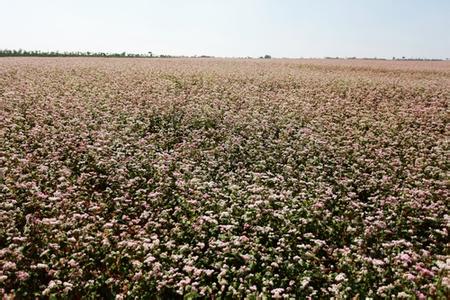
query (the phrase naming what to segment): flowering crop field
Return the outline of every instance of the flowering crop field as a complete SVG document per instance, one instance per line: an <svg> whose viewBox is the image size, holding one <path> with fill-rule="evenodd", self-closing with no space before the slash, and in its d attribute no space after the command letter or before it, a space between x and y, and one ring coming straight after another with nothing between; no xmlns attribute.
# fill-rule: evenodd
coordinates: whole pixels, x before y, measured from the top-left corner
<svg viewBox="0 0 450 300"><path fill-rule="evenodd" d="M449 128L450 62L416 62L305 60L38 58L1 58L0 69L0 293L6 298L103 298L107 299L162 298L324 298L447 298L450 286L449 224Z"/></svg>

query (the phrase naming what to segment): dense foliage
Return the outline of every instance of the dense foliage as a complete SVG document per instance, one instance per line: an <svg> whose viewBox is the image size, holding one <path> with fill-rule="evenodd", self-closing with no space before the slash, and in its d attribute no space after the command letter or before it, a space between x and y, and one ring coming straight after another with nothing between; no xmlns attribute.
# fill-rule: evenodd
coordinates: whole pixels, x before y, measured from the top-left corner
<svg viewBox="0 0 450 300"><path fill-rule="evenodd" d="M450 223L448 177L448 117L450 64L446 62L364 62L289 60L212 60L71 59L3 58L0 62L0 293L21 298L34 296L127 298L151 296L219 297L326 298L395 298L446 298L450 284L449 271L448 231Z"/></svg>

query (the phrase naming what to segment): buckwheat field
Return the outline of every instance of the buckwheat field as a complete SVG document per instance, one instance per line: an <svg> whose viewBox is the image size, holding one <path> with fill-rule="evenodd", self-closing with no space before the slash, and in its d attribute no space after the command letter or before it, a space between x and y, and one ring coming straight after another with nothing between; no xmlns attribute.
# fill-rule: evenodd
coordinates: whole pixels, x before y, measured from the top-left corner
<svg viewBox="0 0 450 300"><path fill-rule="evenodd" d="M0 58L0 293L5 298L103 299L232 298L264 299L383 298L447 298L450 289L449 213L449 132L450 62L365 61L359 60L297 60L54 58Z"/></svg>

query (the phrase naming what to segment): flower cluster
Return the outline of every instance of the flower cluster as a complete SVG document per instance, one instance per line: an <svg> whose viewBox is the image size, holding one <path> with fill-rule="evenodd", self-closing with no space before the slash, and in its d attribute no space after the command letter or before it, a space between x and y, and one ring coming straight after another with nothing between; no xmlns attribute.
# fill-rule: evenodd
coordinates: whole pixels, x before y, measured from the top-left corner
<svg viewBox="0 0 450 300"><path fill-rule="evenodd" d="M0 294L21 298L61 296L75 299L84 296L122 299L149 296L171 297L294 298L445 298L450 289L448 235L450 223L448 177L448 114L450 79L450 63L377 62L337 63L332 61L189 59L166 60L73 58L1 58L0 68Z"/></svg>

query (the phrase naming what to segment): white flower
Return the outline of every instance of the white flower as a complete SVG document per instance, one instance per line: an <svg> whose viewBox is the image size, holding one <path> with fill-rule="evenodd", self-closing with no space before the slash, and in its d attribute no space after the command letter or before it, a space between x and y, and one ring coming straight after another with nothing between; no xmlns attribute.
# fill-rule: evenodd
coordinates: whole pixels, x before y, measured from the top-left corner
<svg viewBox="0 0 450 300"><path fill-rule="evenodd" d="M282 293L283 295L284 289L282 288L278 288L271 290L272 297L276 299L278 299L282 298Z"/></svg>
<svg viewBox="0 0 450 300"><path fill-rule="evenodd" d="M35 266L39 269L48 269L48 265L47 264L39 263Z"/></svg>
<svg viewBox="0 0 450 300"><path fill-rule="evenodd" d="M335 278L336 281L341 282L339 281L344 281L346 279L346 275L343 273L339 273Z"/></svg>
<svg viewBox="0 0 450 300"><path fill-rule="evenodd" d="M403 299L410 299L411 297L412 296L405 292L399 292L397 295L398 298Z"/></svg>
<svg viewBox="0 0 450 300"><path fill-rule="evenodd" d="M306 277L302 279L301 283L300 283L302 288L305 288L309 283L311 279L309 278L311 277Z"/></svg>

